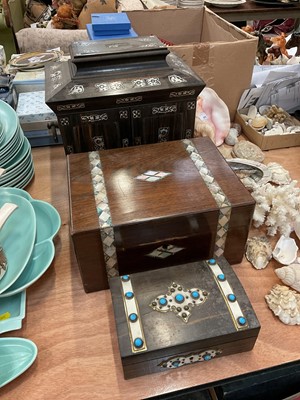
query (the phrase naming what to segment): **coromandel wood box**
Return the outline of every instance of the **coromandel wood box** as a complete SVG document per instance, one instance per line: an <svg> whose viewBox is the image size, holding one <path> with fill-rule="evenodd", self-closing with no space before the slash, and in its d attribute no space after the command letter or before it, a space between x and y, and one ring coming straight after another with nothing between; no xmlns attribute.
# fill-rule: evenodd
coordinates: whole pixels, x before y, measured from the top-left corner
<svg viewBox="0 0 300 400"><path fill-rule="evenodd" d="M223 254L230 263L235 264L242 260L255 203L253 199L209 138L195 138L182 140L117 149L71 154L67 156L68 170L71 235L85 290L89 292L108 288L107 277L166 267L205 259Z"/></svg>
<svg viewBox="0 0 300 400"><path fill-rule="evenodd" d="M169 51L167 47L153 35L129 39L101 40L73 43L70 48L71 60L53 63L46 68L46 103L56 113L66 153L74 153L100 149L110 149L193 137L196 103L197 96L205 86L204 82L177 56Z"/></svg>
<svg viewBox="0 0 300 400"><path fill-rule="evenodd" d="M214 358L251 350L258 336L260 325L244 290L234 272L223 256L219 258L165 268L154 272L150 271L122 276L110 279L110 285L121 357L125 379L176 368L195 363L199 363L197 367L201 373L201 362L206 362Z"/></svg>

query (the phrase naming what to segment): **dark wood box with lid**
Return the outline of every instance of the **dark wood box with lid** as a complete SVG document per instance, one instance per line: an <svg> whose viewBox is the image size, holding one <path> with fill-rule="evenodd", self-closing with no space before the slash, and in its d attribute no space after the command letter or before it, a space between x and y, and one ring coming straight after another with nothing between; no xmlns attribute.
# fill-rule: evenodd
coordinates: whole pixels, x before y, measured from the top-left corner
<svg viewBox="0 0 300 400"><path fill-rule="evenodd" d="M67 156L68 171L71 235L85 290L87 292L109 288L107 277L166 267L205 259L223 254L232 265L242 260L255 203L252 197L229 166L210 139L206 137L125 148L73 154Z"/></svg>
<svg viewBox="0 0 300 400"><path fill-rule="evenodd" d="M125 379L176 368L195 363L194 368L198 368L201 374L201 361L207 362L213 358L251 350L256 342L260 327L259 323L248 298L236 275L223 256L217 259L180 265L162 269L154 272L150 271L117 277L110 279L110 286L113 304L120 351Z"/></svg>
<svg viewBox="0 0 300 400"><path fill-rule="evenodd" d="M76 42L70 46L71 60L53 63L46 68L46 103L56 113L66 153L125 147L193 137L196 103L197 96L205 86L204 82L177 56L169 51L167 47L153 35L128 39Z"/></svg>

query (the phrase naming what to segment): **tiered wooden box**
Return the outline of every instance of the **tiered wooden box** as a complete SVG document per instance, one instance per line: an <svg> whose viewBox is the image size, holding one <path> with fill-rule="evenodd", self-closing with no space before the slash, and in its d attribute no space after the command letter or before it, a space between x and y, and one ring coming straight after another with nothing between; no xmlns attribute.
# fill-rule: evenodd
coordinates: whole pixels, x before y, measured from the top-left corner
<svg viewBox="0 0 300 400"><path fill-rule="evenodd" d="M103 40L73 43L70 48L71 60L64 62L56 62L46 67L46 103L56 113L66 153L75 153L93 150L125 147L193 137L196 103L197 96L205 86L204 82L177 56L169 51L163 43L153 36L148 36L129 39Z"/></svg>

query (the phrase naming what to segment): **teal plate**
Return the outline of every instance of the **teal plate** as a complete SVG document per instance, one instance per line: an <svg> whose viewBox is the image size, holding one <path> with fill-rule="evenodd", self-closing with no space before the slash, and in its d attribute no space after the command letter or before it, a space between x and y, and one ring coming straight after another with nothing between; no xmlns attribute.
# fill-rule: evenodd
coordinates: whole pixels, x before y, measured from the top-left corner
<svg viewBox="0 0 300 400"><path fill-rule="evenodd" d="M18 207L10 216L5 223L0 231L0 243L5 253L8 262L7 271L4 276L0 281L0 293L1 293L8 289L19 277L25 268L31 256L35 242L36 234L36 218L34 210L29 201L22 197L15 195L1 192L0 199L0 208L6 203L12 203L17 205Z"/></svg>
<svg viewBox="0 0 300 400"><path fill-rule="evenodd" d="M25 316L26 304L26 292L25 290L21 292L12 296L7 297L1 300L0 305L0 334L6 332L14 330L21 329L22 325L22 321Z"/></svg>
<svg viewBox="0 0 300 400"><path fill-rule="evenodd" d="M39 279L47 270L51 264L53 260L55 253L55 247L53 241L49 239L49 240L36 244L33 251L31 259L26 267L20 276L8 290L0 295L1 303L3 298L9 298L13 295L21 292L26 289Z"/></svg>
<svg viewBox="0 0 300 400"><path fill-rule="evenodd" d="M13 187L8 187L6 188L0 188L0 194L2 197L2 194L15 195L21 196L22 197L29 201L31 201L33 200L30 194L27 192L25 190Z"/></svg>
<svg viewBox="0 0 300 400"><path fill-rule="evenodd" d="M55 253L55 247L52 241L58 232L61 226L61 219L59 214L55 208L49 203L39 200L34 200L24 189L10 188L0 188L0 197L4 194L12 194L22 197L30 202L34 210L36 217L36 235L35 246L31 258L20 276L6 291L0 294L0 298L11 296L20 292L27 288L39 279L46 271L52 263Z"/></svg>
<svg viewBox="0 0 300 400"><path fill-rule="evenodd" d="M31 341L27 339L19 338L11 337L13 338L4 337L6 338L0 338L0 388L2 387L16 378L26 371L33 363L37 356L38 350L36 345Z"/></svg>
<svg viewBox="0 0 300 400"><path fill-rule="evenodd" d="M1 147L4 148L11 140L14 136L19 125L19 119L14 109L4 101L0 100L0 120L4 134L4 138L1 144Z"/></svg>

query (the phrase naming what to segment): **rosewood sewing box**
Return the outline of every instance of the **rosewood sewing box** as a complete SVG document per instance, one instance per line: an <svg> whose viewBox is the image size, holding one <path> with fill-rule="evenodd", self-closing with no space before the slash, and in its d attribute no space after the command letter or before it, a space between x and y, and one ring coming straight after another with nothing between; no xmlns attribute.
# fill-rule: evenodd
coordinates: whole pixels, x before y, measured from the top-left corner
<svg viewBox="0 0 300 400"><path fill-rule="evenodd" d="M162 268L205 259L223 254L231 264L239 263L242 259L255 204L254 200L224 159L216 147L209 138L196 138L124 148L80 153L67 155L71 236L85 291L89 292L108 288L108 277Z"/></svg>
<svg viewBox="0 0 300 400"><path fill-rule="evenodd" d="M201 374L201 362L214 362L213 358L251 350L256 342L260 327L259 323L245 292L237 277L224 257L160 269L154 273L150 271L117 277L109 279L118 337L119 347L125 379L182 367L186 365L199 363L192 368L198 368Z"/></svg>
<svg viewBox="0 0 300 400"><path fill-rule="evenodd" d="M66 154L95 150L125 147L193 137L196 103L197 97L206 84L176 55L168 50L165 44L153 36L146 36L129 39L99 40L73 43L70 47L71 60L61 62L56 62L46 66L46 104L56 113Z"/></svg>

